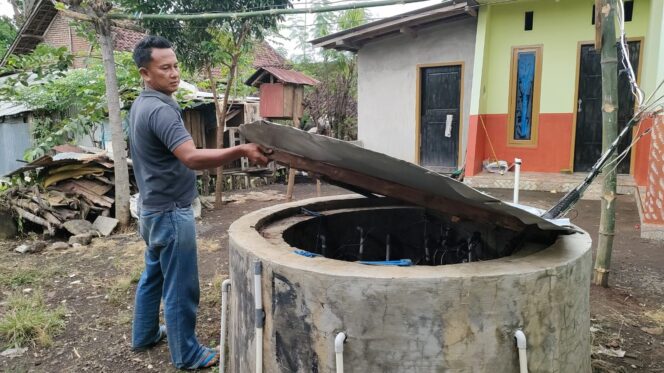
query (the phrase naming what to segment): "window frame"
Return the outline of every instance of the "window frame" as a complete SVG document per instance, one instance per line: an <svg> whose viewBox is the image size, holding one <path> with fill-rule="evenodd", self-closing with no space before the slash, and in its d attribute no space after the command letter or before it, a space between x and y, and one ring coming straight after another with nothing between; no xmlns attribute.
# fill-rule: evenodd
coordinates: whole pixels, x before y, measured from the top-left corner
<svg viewBox="0 0 664 373"><path fill-rule="evenodd" d="M543 45L529 45L527 46L518 46L512 47L510 69L509 93L508 106L507 141L508 146L527 147L537 147L538 141L540 106L541 91L542 65ZM531 135L529 140L518 140L514 138L516 107L516 101L517 95L516 86L518 79L518 56L520 52L535 52L535 70L533 86L533 92L531 116L532 120L531 125Z"/></svg>

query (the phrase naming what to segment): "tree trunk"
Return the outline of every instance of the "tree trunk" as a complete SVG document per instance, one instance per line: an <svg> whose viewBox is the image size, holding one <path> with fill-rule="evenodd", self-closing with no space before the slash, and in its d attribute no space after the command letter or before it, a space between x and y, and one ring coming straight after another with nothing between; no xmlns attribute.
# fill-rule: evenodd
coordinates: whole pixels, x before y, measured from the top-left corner
<svg viewBox="0 0 664 373"><path fill-rule="evenodd" d="M219 149L223 148L224 133L226 117L228 112L227 107L231 87L235 78L235 68L239 55L238 53L232 56L232 62L230 67L222 105L221 115L218 120L217 135L217 144ZM215 208L219 209L223 206L222 195L224 182L223 173L223 165L216 168L217 178L215 188Z"/></svg>
<svg viewBox="0 0 664 373"><path fill-rule="evenodd" d="M601 61L602 83L602 146L604 153L617 137L618 90L617 85L617 55L615 25L615 16L616 0L601 0L599 10L601 21ZM594 284L608 287L608 282L615 227L616 181L616 167L612 167L604 176L603 189L601 200L601 211L597 254L594 269ZM616 157L615 151L608 160L609 164L613 163Z"/></svg>
<svg viewBox="0 0 664 373"><path fill-rule="evenodd" d="M120 227L126 227L129 223L130 219L129 202L130 193L127 160L126 143L122 126L120 110L120 102L113 50L113 43L111 35L111 27L110 22L106 19L101 19L94 25L97 29L97 34L100 45L105 74L109 122L111 127L115 178L115 216L119 221Z"/></svg>
<svg viewBox="0 0 664 373"><path fill-rule="evenodd" d="M217 88L216 84L217 84L216 80L212 72L212 68L209 64L207 67L207 72L208 78L210 82L213 96L213 100L215 105L215 111L217 134L216 133L217 143L217 148L223 148L223 133L225 126L222 124L224 120L223 109L219 102ZM219 189L219 185L217 182L215 190L215 202L217 194L221 195L223 191ZM217 181L220 177L223 180L223 167L221 167L221 174L217 174ZM221 130L221 144L219 141L219 133ZM204 183L206 182L206 178L204 177ZM203 171L209 173L209 170ZM221 185L223 186L223 181Z"/></svg>

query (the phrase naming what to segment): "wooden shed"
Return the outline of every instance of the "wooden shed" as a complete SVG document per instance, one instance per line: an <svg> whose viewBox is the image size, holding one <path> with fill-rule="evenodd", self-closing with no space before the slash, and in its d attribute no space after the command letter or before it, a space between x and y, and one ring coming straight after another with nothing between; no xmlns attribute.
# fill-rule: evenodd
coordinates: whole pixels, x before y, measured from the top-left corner
<svg viewBox="0 0 664 373"><path fill-rule="evenodd" d="M244 84L260 88L260 115L264 118L283 119L298 118L302 117L304 89L305 85L315 85L320 82L302 73L292 70L266 66L258 69Z"/></svg>

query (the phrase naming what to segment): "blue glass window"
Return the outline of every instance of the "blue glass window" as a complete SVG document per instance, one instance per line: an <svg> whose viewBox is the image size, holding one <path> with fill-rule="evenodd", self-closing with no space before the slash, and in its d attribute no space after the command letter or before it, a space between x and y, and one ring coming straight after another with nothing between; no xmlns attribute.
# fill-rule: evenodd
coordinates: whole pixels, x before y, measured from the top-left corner
<svg viewBox="0 0 664 373"><path fill-rule="evenodd" d="M534 88L536 56L536 51L525 51L518 52L517 65L517 74L516 95L514 117L514 128L513 139L518 140L530 140L532 135L532 112Z"/></svg>

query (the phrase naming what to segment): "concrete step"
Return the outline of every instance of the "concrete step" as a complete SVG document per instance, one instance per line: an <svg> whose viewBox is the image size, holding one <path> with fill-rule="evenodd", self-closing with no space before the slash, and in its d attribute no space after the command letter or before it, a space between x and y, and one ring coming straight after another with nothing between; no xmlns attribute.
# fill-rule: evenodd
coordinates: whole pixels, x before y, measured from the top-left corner
<svg viewBox="0 0 664 373"><path fill-rule="evenodd" d="M553 192L564 193L570 191L582 182L587 174L583 173L563 174L536 172L521 172L519 187L520 190L548 191ZM495 173L483 172L477 175L465 178L464 183L475 188L495 188L514 189L514 172L508 172L503 174ZM617 192L620 194L635 194L636 183L631 175L618 175L618 181ZM601 193L603 176L599 175L586 191L581 199L599 199Z"/></svg>

